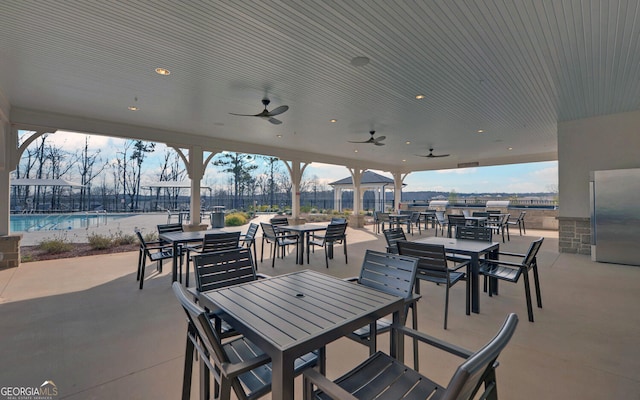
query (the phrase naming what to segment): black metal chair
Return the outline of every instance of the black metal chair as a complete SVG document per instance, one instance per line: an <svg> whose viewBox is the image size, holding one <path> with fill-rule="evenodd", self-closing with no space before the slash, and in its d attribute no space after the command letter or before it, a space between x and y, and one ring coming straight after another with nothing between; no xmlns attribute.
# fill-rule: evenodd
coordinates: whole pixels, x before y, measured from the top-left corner
<svg viewBox="0 0 640 400"><path fill-rule="evenodd" d="M236 249L240 247L240 232L222 232L216 233L205 234L205 235L201 244L194 246L186 246L186 253L187 262L186 269L186 279L185 283L188 288L189 284L189 279L190 263L192 259L191 252L200 253L200 254L227 250Z"/></svg>
<svg viewBox="0 0 640 400"><path fill-rule="evenodd" d="M243 236L242 234L240 240L243 245L250 249L253 248L253 260L255 264L257 270L257 258L256 243L255 239L259 225L251 222L246 232Z"/></svg>
<svg viewBox="0 0 640 400"><path fill-rule="evenodd" d="M397 246L396 245L397 241L402 240L406 240L406 236L402 228L391 228L383 231L384 236L387 243L387 249L386 249L388 253L398 254Z"/></svg>
<svg viewBox="0 0 640 400"><path fill-rule="evenodd" d="M332 217L330 221L330 224L347 224L347 219L343 217Z"/></svg>
<svg viewBox="0 0 640 400"><path fill-rule="evenodd" d="M166 224L158 224L157 226L158 234L166 233L171 232L181 232L183 231L183 227L182 223L170 223Z"/></svg>
<svg viewBox="0 0 640 400"><path fill-rule="evenodd" d="M532 242L526 254L506 252L498 252L501 259L497 260L483 259L480 266L479 273L485 276L485 292L487 288L487 278L493 278L510 282L517 283L520 277L523 277L527 308L529 321L534 322L533 310L530 289L529 270L533 270L534 283L538 308L542 308L541 294L538 270L537 260L536 256L545 238L542 237ZM496 288L491 286L491 279L489 279L489 295L497 294ZM502 257L508 257L517 260L516 262L506 260Z"/></svg>
<svg viewBox="0 0 640 400"><path fill-rule="evenodd" d="M315 370L309 369L304 372L304 400L316 399L365 400L382 399L389 400L412 399L469 400L477 398L478 392L484 389L479 398L497 400L497 382L495 370L499 364L497 360L502 350L506 347L514 333L518 322L517 314L509 314L495 337L474 353L406 327L398 327L398 333L415 339L466 360L457 368L446 387L442 386L425 376L392 357L382 352L377 352L352 370L333 382ZM320 389L314 391L314 386ZM436 364L435 369L440 369Z"/></svg>
<svg viewBox="0 0 640 400"><path fill-rule="evenodd" d="M457 231L458 227L464 227L467 225L467 221L464 215L449 214L448 216L447 214L448 222L448 237L451 238L452 236L452 230L454 227Z"/></svg>
<svg viewBox="0 0 640 400"><path fill-rule="evenodd" d="M296 245L296 253L297 255L299 240L299 236L296 234L291 234L284 232L280 232L278 228L274 225L262 222L261 225L263 233L261 255L261 262L263 262L264 244L265 241L270 244L270 251L272 259L272 268L275 268L275 260L279 253L282 258L284 255L284 250L290 245ZM281 252L277 251L281 249Z"/></svg>
<svg viewBox="0 0 640 400"><path fill-rule="evenodd" d="M375 232L376 234L381 232L385 230L385 224L388 224L390 227L390 222L389 213L382 212L378 211L374 212L374 224Z"/></svg>
<svg viewBox="0 0 640 400"><path fill-rule="evenodd" d="M438 234L438 228L440 228L441 235L444 236L444 230L446 227L448 231L448 229L449 223L444 211L435 211L435 221L436 225L435 230L435 235L437 238Z"/></svg>
<svg viewBox="0 0 640 400"><path fill-rule="evenodd" d="M345 259L345 263L348 264L346 233L347 223L332 223L327 226L325 234L321 236L317 235L314 235L313 239L308 242L311 249L315 249L315 246L324 247L326 268L329 268L328 261L333 252L333 246L336 244L342 244L344 251Z"/></svg>
<svg viewBox="0 0 640 400"><path fill-rule="evenodd" d="M510 240L509 230L509 226L508 221L509 223L510 214L502 214L495 220L490 220L486 226L494 230L495 234L501 234L503 242L505 244L505 230L507 234L507 239Z"/></svg>
<svg viewBox="0 0 640 400"><path fill-rule="evenodd" d="M173 251L171 247L160 241L146 241L139 230L136 230L135 233L140 243L137 273L137 281L139 281L139 289L143 289L146 261L148 259L152 262L157 262L157 270L162 273L162 261L166 259L173 259ZM182 256L180 253L180 261L179 265L180 271L180 277L182 274L182 267L183 263Z"/></svg>
<svg viewBox="0 0 640 400"><path fill-rule="evenodd" d="M402 316L402 325L410 308L412 309L412 327L417 330L417 302L421 296L413 294L413 288L415 283L417 266L417 260L412 257L405 257L395 254L367 250L363 262L359 277L345 279L390 294L405 298L405 312ZM377 351L377 335L389 331L392 325L392 321L385 319L380 319L372 323L356 330L346 337L368 346L371 355ZM414 362L418 363L416 354L414 353ZM418 348L414 345L414 351Z"/></svg>
<svg viewBox="0 0 640 400"><path fill-rule="evenodd" d="M405 241L398 241L397 245L400 255L404 255L418 258L418 268L416 276L417 282L415 288L417 294L420 294L420 280L432 282L445 287L444 329L447 329L449 298L449 289L458 282L463 280L466 281L465 295L466 315L470 315L470 283L468 278L469 274L469 261L464 261L451 270L448 267L444 246ZM466 273L454 271L466 266L467 270Z"/></svg>
<svg viewBox="0 0 640 400"><path fill-rule="evenodd" d="M419 232L420 235L421 233L420 216L420 212L411 212L410 217L402 222L403 225L406 225L407 229L408 234L409 232L413 237L414 233L413 232L415 228L418 228Z"/></svg>
<svg viewBox="0 0 640 400"><path fill-rule="evenodd" d="M195 352L199 355L201 374L200 384L201 388L200 392L204 397L209 398L210 392L210 376L214 376L216 392L214 398L223 399L230 399L232 390L239 399L254 400L270 392L272 379L271 360L264 352L248 339L242 337L223 343L220 336L212 325L208 313L190 298L189 294L179 283L173 282L173 290L175 295L186 313L188 321L182 394L182 400L190 398L193 364ZM295 368L294 373L298 375L308 368L314 367L318 362L317 352L311 352L299 358L294 361Z"/></svg>
<svg viewBox="0 0 640 400"><path fill-rule="evenodd" d="M524 219L526 215L526 211L522 211L516 220L508 221L507 220L507 225L509 225L518 226L520 235L521 237L523 234L523 230L525 235L526 235L526 229Z"/></svg>

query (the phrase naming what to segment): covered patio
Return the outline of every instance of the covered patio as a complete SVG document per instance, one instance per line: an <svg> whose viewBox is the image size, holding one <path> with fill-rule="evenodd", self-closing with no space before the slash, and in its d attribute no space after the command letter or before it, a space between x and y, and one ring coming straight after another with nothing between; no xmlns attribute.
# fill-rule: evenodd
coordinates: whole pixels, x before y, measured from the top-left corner
<svg viewBox="0 0 640 400"><path fill-rule="evenodd" d="M0 377L1 385L38 385L47 379L55 382L61 399L128 399L179 398L187 321L170 288L170 269L167 265L162 274L149 273L143 290L136 289L135 270L137 252L22 264L19 268L0 270L0 316L2 320L0 350L5 361ZM492 298L481 294L481 314L464 315L464 285L452 287L448 330L442 330L443 306L443 288L429 284L422 284L423 297L418 304L419 329L469 349L476 349L491 337L508 311L518 313L521 320L513 340L501 356L498 371L499 394L502 399L633 399L640 393L640 348L636 345L640 332L640 270L635 267L591 262L586 256L557 253L557 231L528 231L526 236L515 236L500 249L523 252L532 240L541 235L546 237L539 258L543 303L543 309L534 308L536 323L527 322L522 284L502 284L500 295ZM307 268L341 277L357 276L365 249L384 250L385 244L382 235L376 235L369 228L349 229L349 265L339 256L325 269L322 252L315 252ZM335 378L367 357L367 348L341 338L328 346L328 376ZM421 348L421 371L445 384L455 368L456 359ZM291 253L271 269L267 260L259 266L259 272L274 275L300 270ZM387 335L382 335L380 347L386 349ZM297 394L301 394L300 379L296 383ZM197 372L192 395L196 398ZM422 236L432 235L434 230L427 230Z"/></svg>

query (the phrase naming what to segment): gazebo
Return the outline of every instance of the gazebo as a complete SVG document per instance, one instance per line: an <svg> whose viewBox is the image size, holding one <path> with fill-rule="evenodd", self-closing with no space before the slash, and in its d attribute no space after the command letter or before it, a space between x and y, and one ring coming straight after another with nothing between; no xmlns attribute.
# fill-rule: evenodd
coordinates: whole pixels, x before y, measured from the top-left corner
<svg viewBox="0 0 640 400"><path fill-rule="evenodd" d="M385 176L376 173L371 171L364 171L362 175L361 182L362 196L367 191L374 191L374 196L375 211L384 211L385 205L385 195L388 185L392 191L394 187L394 180ZM342 203L341 199L343 190L353 190L354 188L352 177L347 177L328 184L334 188L334 202L338 211L342 211Z"/></svg>

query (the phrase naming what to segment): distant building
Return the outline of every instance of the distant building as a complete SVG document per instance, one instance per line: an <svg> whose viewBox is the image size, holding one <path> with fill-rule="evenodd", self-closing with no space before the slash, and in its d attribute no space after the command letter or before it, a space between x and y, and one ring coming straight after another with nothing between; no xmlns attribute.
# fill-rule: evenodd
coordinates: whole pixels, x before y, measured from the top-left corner
<svg viewBox="0 0 640 400"><path fill-rule="evenodd" d="M361 190L361 194L364 198L364 193L371 190L374 194L375 204L375 211L384 211L385 205L385 194L387 190L393 192L394 188L394 180L385 176L376 173L371 171L365 171L362 175L360 184ZM338 211L342 211L342 192L345 190L354 190L352 177L350 176L328 184L334 188L334 202Z"/></svg>

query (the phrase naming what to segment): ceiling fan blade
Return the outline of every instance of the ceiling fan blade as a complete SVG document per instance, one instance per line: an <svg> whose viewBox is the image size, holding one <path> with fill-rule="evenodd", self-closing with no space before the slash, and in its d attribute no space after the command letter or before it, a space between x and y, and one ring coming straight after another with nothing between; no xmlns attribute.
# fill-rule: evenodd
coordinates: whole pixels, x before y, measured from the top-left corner
<svg viewBox="0 0 640 400"><path fill-rule="evenodd" d="M366 140L368 141L347 141L350 143L370 143L370 140Z"/></svg>
<svg viewBox="0 0 640 400"><path fill-rule="evenodd" d="M374 141L376 142L372 142L377 146L384 146L385 144L386 143L382 143L378 141Z"/></svg>
<svg viewBox="0 0 640 400"><path fill-rule="evenodd" d="M386 138L386 136L381 136L379 137L374 139L375 142L380 142L385 140Z"/></svg>
<svg viewBox="0 0 640 400"><path fill-rule="evenodd" d="M241 114L233 113L229 113L229 114L237 116L249 116L258 117L262 116L262 113L256 114Z"/></svg>
<svg viewBox="0 0 640 400"><path fill-rule="evenodd" d="M277 124L276 125L282 124L282 121L279 120L275 118L272 117L267 120L273 124Z"/></svg>
<svg viewBox="0 0 640 400"><path fill-rule="evenodd" d="M282 105L272 110L267 113L267 116L275 116L281 114L285 112L289 109L289 106L285 105Z"/></svg>
<svg viewBox="0 0 640 400"><path fill-rule="evenodd" d="M430 154L429 157L436 158L444 157L448 157L449 155L450 154L434 155Z"/></svg>

